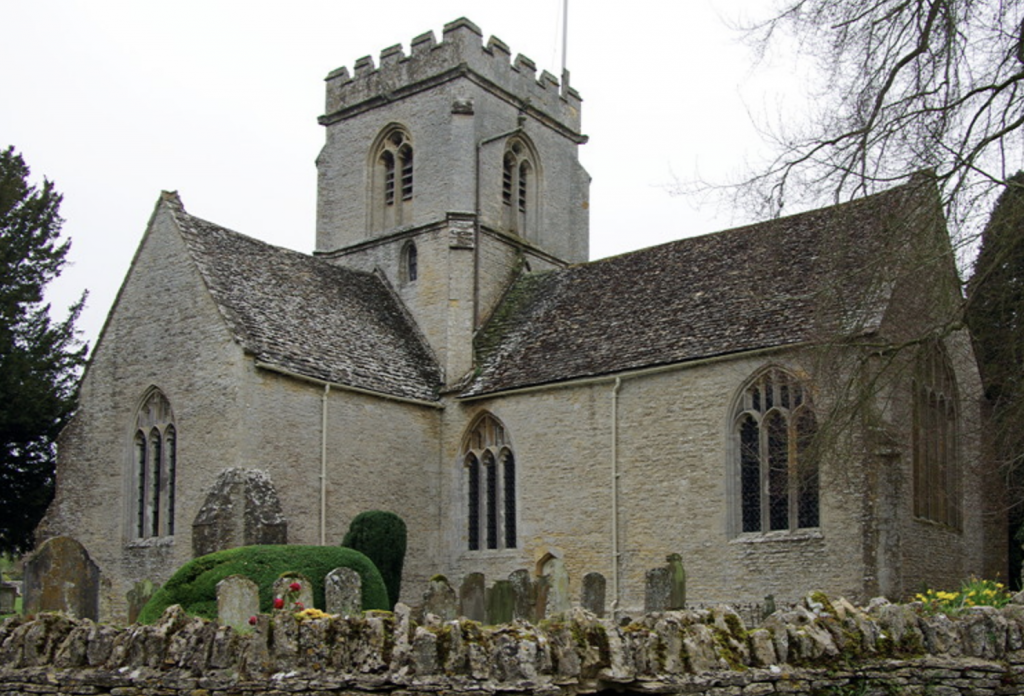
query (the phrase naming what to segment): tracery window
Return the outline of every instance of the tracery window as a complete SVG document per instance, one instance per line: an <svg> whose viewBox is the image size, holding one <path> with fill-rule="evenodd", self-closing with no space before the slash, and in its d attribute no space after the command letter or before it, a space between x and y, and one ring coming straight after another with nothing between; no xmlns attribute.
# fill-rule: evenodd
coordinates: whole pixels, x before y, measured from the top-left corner
<svg viewBox="0 0 1024 696"><path fill-rule="evenodd" d="M960 529L962 522L960 498L960 471L958 457L958 402L955 375L941 343L936 341L923 346L918 356L913 381L913 435L914 513L917 517Z"/></svg>
<svg viewBox="0 0 1024 696"><path fill-rule="evenodd" d="M516 498L516 479L515 458L504 427L496 418L488 413L479 418L465 439L461 458L467 481L467 537L469 550L513 548L517 547Z"/></svg>
<svg viewBox="0 0 1024 696"><path fill-rule="evenodd" d="M131 501L131 537L138 538L172 536L175 532L175 495L177 471L177 432L171 407L167 399L160 390L152 388L146 397L136 416L133 440L131 469L132 487L134 491Z"/></svg>
<svg viewBox="0 0 1024 696"><path fill-rule="evenodd" d="M735 498L738 531L746 533L819 527L819 468L811 447L817 426L809 391L796 377L781 368L773 367L764 371L746 387L737 404L733 420L733 463L738 489Z"/></svg>
<svg viewBox="0 0 1024 696"><path fill-rule="evenodd" d="M373 194L372 211L372 225L374 230L379 231L410 223L412 219L411 207L414 194L414 163L412 142L407 132L400 127L394 126L385 131L374 150L372 161L373 174L372 179Z"/></svg>
<svg viewBox="0 0 1024 696"><path fill-rule="evenodd" d="M536 226L537 188L535 165L531 160L535 159L524 141L515 138L508 145L503 158L502 184L503 222L506 228L524 237L534 235Z"/></svg>

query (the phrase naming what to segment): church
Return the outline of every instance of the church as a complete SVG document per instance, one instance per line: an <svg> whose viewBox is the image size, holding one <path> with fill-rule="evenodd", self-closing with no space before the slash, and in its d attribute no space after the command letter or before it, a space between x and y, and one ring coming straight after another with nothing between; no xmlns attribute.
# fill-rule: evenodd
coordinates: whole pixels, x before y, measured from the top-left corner
<svg viewBox="0 0 1024 696"><path fill-rule="evenodd" d="M592 262L588 250L588 174L579 163L581 98L563 74L559 79L462 18L446 25L440 40L431 32L327 75L314 253L280 249L195 216L178 193L161 194L83 377L78 412L59 442L57 493L36 537L70 536L82 544L100 572L100 618L124 618L127 592L139 581L161 583L193 556L249 543L339 544L354 515L373 508L396 512L409 528L402 601L416 604L428 578L482 572L491 582L521 568L540 576L556 566L576 594L586 573L603 574L612 612L642 611L645 572L679 553L686 571L688 599L701 602L789 601L817 589L859 600L952 586L971 574L993 576L1006 568L994 478L986 475L980 381L969 338L953 319L962 291L935 186L926 174L860 200Z"/></svg>

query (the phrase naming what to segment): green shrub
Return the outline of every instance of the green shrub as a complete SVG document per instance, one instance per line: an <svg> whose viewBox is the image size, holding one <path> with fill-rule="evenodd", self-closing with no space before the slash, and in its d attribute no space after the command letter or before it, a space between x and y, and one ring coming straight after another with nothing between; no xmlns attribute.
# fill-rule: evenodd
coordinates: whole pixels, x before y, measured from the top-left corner
<svg viewBox="0 0 1024 696"><path fill-rule="evenodd" d="M321 609L325 607L324 578L332 569L346 567L358 572L362 580L362 606L364 610L389 608L386 589L379 572L367 557L352 548L290 545L264 545L228 549L197 558L183 565L146 604L139 616L139 623L154 623L168 606L179 603L188 614L213 619L217 616L216 587L219 581L231 575L244 575L259 586L260 611L266 613L273 609L273 582L285 572L297 572L309 578L313 589L314 605Z"/></svg>
<svg viewBox="0 0 1024 696"><path fill-rule="evenodd" d="M399 516L391 512L373 510L358 514L352 521L341 546L356 550L367 556L376 566L380 572L387 590L389 608L393 608L399 597L406 545L406 525Z"/></svg>

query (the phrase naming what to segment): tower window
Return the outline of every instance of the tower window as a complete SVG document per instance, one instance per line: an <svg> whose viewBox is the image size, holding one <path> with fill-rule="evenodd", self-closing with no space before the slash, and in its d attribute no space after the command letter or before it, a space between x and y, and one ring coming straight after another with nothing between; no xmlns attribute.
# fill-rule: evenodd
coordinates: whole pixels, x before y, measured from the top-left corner
<svg viewBox="0 0 1024 696"><path fill-rule="evenodd" d="M535 163L535 157L524 140L517 138L510 142L504 154L502 165L502 185L503 223L506 229L527 238L535 236L537 223L537 187Z"/></svg>
<svg viewBox="0 0 1024 696"><path fill-rule="evenodd" d="M393 126L379 138L372 160L372 204L371 225L372 231L383 231L412 222L412 203L414 196L414 169L413 146L407 133L399 127Z"/></svg>

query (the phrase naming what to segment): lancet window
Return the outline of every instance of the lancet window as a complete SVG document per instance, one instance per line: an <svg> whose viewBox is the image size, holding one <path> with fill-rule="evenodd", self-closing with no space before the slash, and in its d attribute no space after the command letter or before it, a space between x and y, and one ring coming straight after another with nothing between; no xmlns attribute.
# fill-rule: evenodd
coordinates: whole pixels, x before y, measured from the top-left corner
<svg viewBox="0 0 1024 696"><path fill-rule="evenodd" d="M132 447L131 477L133 490L131 516L131 537L136 538L171 536L175 534L175 496L177 472L177 431L171 406L162 392L154 388L149 392L136 416Z"/></svg>
<svg viewBox="0 0 1024 696"><path fill-rule="evenodd" d="M414 162L412 142L407 132L398 126L389 128L379 139L372 158L373 179L373 226L376 231L380 231L405 224L410 224L412 220L412 203L414 195Z"/></svg>
<svg viewBox="0 0 1024 696"><path fill-rule="evenodd" d="M958 403L955 377L950 363L941 343L936 341L923 346L918 356L913 382L913 437L914 513L916 517L960 529L962 524L962 511L960 501L960 471L958 455Z"/></svg>
<svg viewBox="0 0 1024 696"><path fill-rule="evenodd" d="M524 141L515 138L508 145L503 158L502 181L502 199L504 214L503 221L505 227L523 237L535 235L537 208L537 188L535 158Z"/></svg>
<svg viewBox="0 0 1024 696"><path fill-rule="evenodd" d="M516 464L511 445L503 425L489 413L479 418L465 439L462 456L462 464L465 471L467 502L467 538L469 550L516 548L517 544Z"/></svg>

